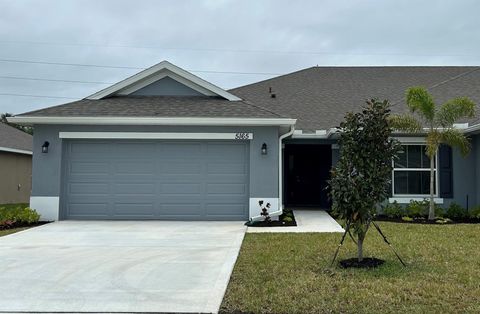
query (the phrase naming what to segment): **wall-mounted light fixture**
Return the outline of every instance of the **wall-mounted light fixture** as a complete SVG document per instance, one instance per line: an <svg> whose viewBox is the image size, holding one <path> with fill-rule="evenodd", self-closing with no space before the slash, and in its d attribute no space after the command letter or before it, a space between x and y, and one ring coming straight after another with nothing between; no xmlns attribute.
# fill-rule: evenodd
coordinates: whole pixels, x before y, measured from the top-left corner
<svg viewBox="0 0 480 314"><path fill-rule="evenodd" d="M48 153L49 144L48 140L47 142L46 140L42 146L42 153Z"/></svg>
<svg viewBox="0 0 480 314"><path fill-rule="evenodd" d="M263 155L267 155L267 144L265 143L263 143L261 147L261 154Z"/></svg>

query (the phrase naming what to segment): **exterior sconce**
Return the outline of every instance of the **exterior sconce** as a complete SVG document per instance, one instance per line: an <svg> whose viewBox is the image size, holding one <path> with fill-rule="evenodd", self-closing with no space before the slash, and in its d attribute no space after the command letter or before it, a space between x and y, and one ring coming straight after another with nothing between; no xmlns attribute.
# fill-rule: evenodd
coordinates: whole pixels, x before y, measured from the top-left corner
<svg viewBox="0 0 480 314"><path fill-rule="evenodd" d="M267 144L265 143L263 143L261 147L261 154L263 155L267 155L268 151L267 150Z"/></svg>
<svg viewBox="0 0 480 314"><path fill-rule="evenodd" d="M42 153L48 153L49 142L47 141L46 140L42 146Z"/></svg>

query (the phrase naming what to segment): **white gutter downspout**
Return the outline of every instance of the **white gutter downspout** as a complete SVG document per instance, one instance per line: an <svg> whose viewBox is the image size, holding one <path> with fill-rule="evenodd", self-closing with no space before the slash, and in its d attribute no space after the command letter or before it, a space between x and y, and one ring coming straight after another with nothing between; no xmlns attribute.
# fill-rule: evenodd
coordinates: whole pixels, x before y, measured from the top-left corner
<svg viewBox="0 0 480 314"><path fill-rule="evenodd" d="M295 125L291 125L289 131L279 137L279 157L278 176L279 174L278 181L278 191L279 195L278 200L279 210L269 213L270 216L278 216L282 214L283 212L283 175L282 171L283 167L282 142L286 137L290 136L294 133L295 129ZM265 218L261 215L256 216L252 217L248 220L252 221L256 221L262 218Z"/></svg>

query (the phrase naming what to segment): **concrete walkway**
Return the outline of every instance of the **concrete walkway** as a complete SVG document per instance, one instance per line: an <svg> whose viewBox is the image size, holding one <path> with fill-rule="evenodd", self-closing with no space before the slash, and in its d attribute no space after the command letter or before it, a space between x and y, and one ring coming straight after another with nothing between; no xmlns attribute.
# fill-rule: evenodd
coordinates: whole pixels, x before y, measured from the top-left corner
<svg viewBox="0 0 480 314"><path fill-rule="evenodd" d="M292 227L249 227L247 231L249 233L263 233L267 232L284 233L301 233L312 232L316 233L323 232L344 232L344 230L328 213L322 210L294 210L293 212L298 226Z"/></svg>
<svg viewBox="0 0 480 314"><path fill-rule="evenodd" d="M218 312L246 230L242 222L117 221L64 221L49 224L0 238L0 312L156 312L178 312L213 313Z"/></svg>

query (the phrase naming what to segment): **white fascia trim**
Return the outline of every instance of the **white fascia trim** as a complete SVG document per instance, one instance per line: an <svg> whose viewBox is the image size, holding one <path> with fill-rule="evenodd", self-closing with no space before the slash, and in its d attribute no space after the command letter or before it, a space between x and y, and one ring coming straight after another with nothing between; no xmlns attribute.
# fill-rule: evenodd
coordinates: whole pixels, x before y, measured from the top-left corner
<svg viewBox="0 0 480 314"><path fill-rule="evenodd" d="M229 140L249 140L253 139L253 133L180 133L166 132L162 133L146 132L59 132L59 138L66 139L194 139Z"/></svg>
<svg viewBox="0 0 480 314"><path fill-rule="evenodd" d="M195 75L176 66L167 61L163 61L128 78L102 90L87 97L87 99L100 99L108 96L118 91L126 88L154 74L163 70L167 70L205 89L230 101L238 101L242 99L230 93L215 85L200 78Z"/></svg>
<svg viewBox="0 0 480 314"><path fill-rule="evenodd" d="M23 150L10 148L4 147L0 147L0 151L15 153L30 155L34 154L32 152L32 151Z"/></svg>
<svg viewBox="0 0 480 314"><path fill-rule="evenodd" d="M286 125L288 126L296 124L296 119L278 118L214 118L180 117L43 117L21 116L19 117L9 117L7 121L14 123L26 125L41 124L63 124L86 125L181 125L204 126L277 126Z"/></svg>
<svg viewBox="0 0 480 314"><path fill-rule="evenodd" d="M334 132L335 134L336 129L332 128L328 130L316 130L315 133L304 133L303 130L295 130L292 136L292 138L303 139L326 139L330 137Z"/></svg>
<svg viewBox="0 0 480 314"><path fill-rule="evenodd" d="M425 144L426 142L426 138L424 137L410 137L394 136L395 140L396 138L400 143L409 144Z"/></svg>
<svg viewBox="0 0 480 314"><path fill-rule="evenodd" d="M396 203L403 204L407 204L411 202L409 201L423 201L427 199L428 201L429 197L429 196L422 197L414 196L411 197L407 196L403 196L401 197L393 197L389 198L389 203L398 202ZM434 203L438 204L442 204L444 203L444 199L442 198L435 197L434 199Z"/></svg>

